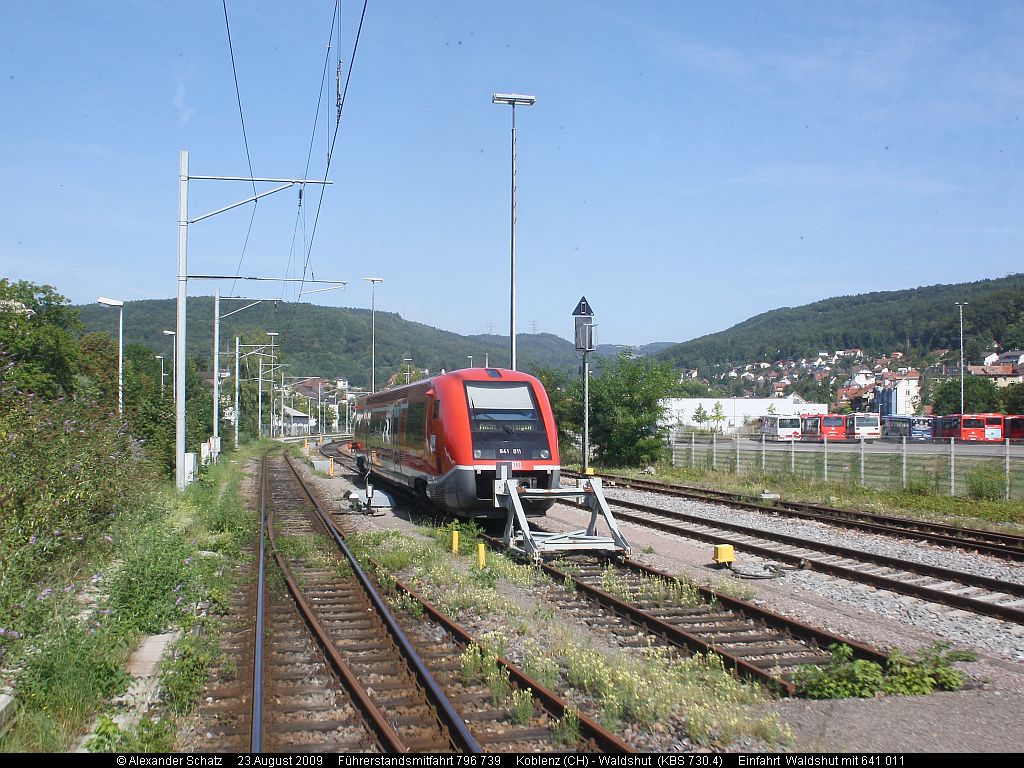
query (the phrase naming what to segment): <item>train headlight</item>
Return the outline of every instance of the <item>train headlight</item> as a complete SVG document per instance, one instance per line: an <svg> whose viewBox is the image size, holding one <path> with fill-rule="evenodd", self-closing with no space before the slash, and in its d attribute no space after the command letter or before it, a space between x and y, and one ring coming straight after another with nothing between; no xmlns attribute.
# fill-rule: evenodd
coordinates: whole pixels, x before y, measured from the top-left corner
<svg viewBox="0 0 1024 768"><path fill-rule="evenodd" d="M478 459L482 458L482 451L479 449L474 449L473 453L474 459Z"/></svg>
<svg viewBox="0 0 1024 768"><path fill-rule="evenodd" d="M542 449L539 453L540 458L543 459L549 459L550 457L550 451L547 449Z"/></svg>

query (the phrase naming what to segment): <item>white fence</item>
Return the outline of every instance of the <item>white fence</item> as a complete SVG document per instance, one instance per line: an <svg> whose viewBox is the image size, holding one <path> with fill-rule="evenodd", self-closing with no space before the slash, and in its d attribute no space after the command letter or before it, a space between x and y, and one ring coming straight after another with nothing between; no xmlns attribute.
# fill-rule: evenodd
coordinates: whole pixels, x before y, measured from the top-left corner
<svg viewBox="0 0 1024 768"><path fill-rule="evenodd" d="M772 442L760 436L730 436L692 432L675 435L671 447L672 466L705 468L742 474L764 474L787 473L821 481L858 484L880 490L915 489L923 492L992 499L1024 499L1024 447L1009 442L982 444L956 442L952 440L921 442L892 439L873 441L809 442L794 441Z"/></svg>

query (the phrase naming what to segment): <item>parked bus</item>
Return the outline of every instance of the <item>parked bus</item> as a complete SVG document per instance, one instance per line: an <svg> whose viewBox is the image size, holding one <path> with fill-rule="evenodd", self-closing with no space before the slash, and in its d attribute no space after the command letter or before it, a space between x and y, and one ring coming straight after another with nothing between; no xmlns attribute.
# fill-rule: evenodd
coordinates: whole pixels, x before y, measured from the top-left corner
<svg viewBox="0 0 1024 768"><path fill-rule="evenodd" d="M933 435L934 417L924 415L890 415L882 417L882 434L886 437L905 437L909 440L929 441Z"/></svg>
<svg viewBox="0 0 1024 768"><path fill-rule="evenodd" d="M846 417L841 414L803 414L801 418L801 439L809 441L822 441L826 439L830 441L846 439Z"/></svg>
<svg viewBox="0 0 1024 768"><path fill-rule="evenodd" d="M764 415L760 417L760 433L768 439L775 440L799 440L801 436L801 418L797 416Z"/></svg>
<svg viewBox="0 0 1024 768"><path fill-rule="evenodd" d="M1004 418L1004 439L1024 441L1024 416L1020 415L1009 415Z"/></svg>
<svg viewBox="0 0 1024 768"><path fill-rule="evenodd" d="M845 433L846 439L855 440L873 440L881 437L880 419L878 413L853 413L846 415Z"/></svg>
<svg viewBox="0 0 1024 768"><path fill-rule="evenodd" d="M953 438L964 441L976 441L1001 442L1003 438L1004 415L996 413L982 413L980 414L952 414L939 417L936 421L934 434L938 438Z"/></svg>

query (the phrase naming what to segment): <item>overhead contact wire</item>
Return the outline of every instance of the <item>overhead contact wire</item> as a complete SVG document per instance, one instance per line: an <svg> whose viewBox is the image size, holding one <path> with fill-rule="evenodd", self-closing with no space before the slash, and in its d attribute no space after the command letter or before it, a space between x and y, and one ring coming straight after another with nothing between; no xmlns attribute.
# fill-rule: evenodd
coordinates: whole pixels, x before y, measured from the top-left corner
<svg viewBox="0 0 1024 768"><path fill-rule="evenodd" d="M347 99L347 93L351 80L368 4L368 0L364 0L363 6L350 60L343 90L338 108L335 126L328 154L324 177L325 182L329 171L339 130L344 107ZM322 184L317 207L309 239L309 243L303 270L302 281L300 285L300 294L307 273L325 191Z"/></svg>
<svg viewBox="0 0 1024 768"><path fill-rule="evenodd" d="M239 113L244 146L251 180L254 176L252 164L240 94L240 89L234 52L226 0L222 0L226 31L232 68L236 97ZM236 268L236 278L240 273L246 252L254 221L258 200L254 200L252 213L238 264ZM252 186L254 199L257 196L254 179ZM236 281L233 281L230 293L234 292Z"/></svg>

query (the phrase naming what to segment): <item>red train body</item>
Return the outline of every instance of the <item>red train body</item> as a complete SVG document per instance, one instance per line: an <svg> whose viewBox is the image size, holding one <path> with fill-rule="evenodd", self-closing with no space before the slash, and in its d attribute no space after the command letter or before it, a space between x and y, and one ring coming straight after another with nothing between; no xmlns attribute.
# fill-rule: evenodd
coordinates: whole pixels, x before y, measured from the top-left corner
<svg viewBox="0 0 1024 768"><path fill-rule="evenodd" d="M521 372L491 368L463 369L366 396L357 401L353 445L360 469L391 482L408 487L444 510L465 517L505 517L505 511L493 507L493 483L500 463L507 463L511 476L527 487L558 488L561 482L556 429L547 394L537 378ZM549 503L527 509L529 514L543 514Z"/></svg>

